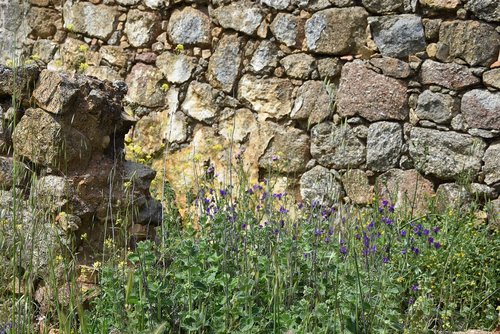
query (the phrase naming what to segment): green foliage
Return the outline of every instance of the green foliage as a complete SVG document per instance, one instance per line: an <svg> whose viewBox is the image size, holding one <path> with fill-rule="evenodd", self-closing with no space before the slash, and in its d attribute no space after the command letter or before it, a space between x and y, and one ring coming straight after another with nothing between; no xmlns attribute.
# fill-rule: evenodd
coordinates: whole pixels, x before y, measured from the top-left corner
<svg viewBox="0 0 500 334"><path fill-rule="evenodd" d="M474 209L467 213L451 212L428 215L410 220L401 217L386 200L369 210L361 211L346 206L326 207L316 204L307 209L291 204L286 194L272 194L263 186L258 184L232 199L227 189L206 189L199 194L198 203L201 214L196 229L183 229L177 223L162 227L170 232L164 243L140 242L135 251L129 254L125 265L105 264L101 273L101 295L87 315L95 333L108 333L113 327L123 333L148 333L154 330L166 333L421 333L476 328L492 329L498 322L497 307L500 303L500 246L497 233L475 219Z"/></svg>

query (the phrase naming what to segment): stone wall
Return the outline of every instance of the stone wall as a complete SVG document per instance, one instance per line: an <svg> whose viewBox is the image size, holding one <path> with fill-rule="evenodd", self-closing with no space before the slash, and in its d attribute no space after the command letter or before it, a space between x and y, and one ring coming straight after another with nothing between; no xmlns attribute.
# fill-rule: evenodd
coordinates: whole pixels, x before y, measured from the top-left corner
<svg viewBox="0 0 500 334"><path fill-rule="evenodd" d="M239 163L252 180L263 179L271 169L277 192L287 186L299 198L332 202L341 198L359 204L370 203L375 187L386 196L389 191L400 204L405 197L433 196L435 192L453 195L463 189L458 184L466 177L474 182L467 196L497 197L500 190L500 27L500 2L493 0L265 0L256 1L191 0L32 0L27 16L31 31L24 42L26 54L34 61L46 63L49 70L82 72L103 80L124 80L128 85L125 110L137 122L127 136L129 156L152 165L161 180L164 170L181 206L186 206L186 191L194 186L196 176L211 166L215 166L217 179L227 184L229 179L226 167L231 163ZM375 179L385 180L376 186Z"/></svg>

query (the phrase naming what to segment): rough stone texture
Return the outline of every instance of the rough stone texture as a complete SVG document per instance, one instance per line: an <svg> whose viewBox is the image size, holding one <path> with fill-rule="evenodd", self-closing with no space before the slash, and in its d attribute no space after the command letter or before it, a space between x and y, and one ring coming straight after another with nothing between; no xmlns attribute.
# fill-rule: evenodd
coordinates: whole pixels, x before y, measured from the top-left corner
<svg viewBox="0 0 500 334"><path fill-rule="evenodd" d="M54 35L57 31L57 27L55 26L55 22L61 18L59 12L53 9L37 7L31 7L28 15L27 19L32 30L32 34L39 38L47 38Z"/></svg>
<svg viewBox="0 0 500 334"><path fill-rule="evenodd" d="M101 47L99 51L103 59L111 65L121 67L125 67L130 57L127 51L125 51L122 47L118 46L106 45Z"/></svg>
<svg viewBox="0 0 500 334"><path fill-rule="evenodd" d="M345 190L347 196L351 199L353 203L362 205L371 203L374 196L373 187L369 183L369 181L365 171L358 169L353 169L347 171L342 177L342 183Z"/></svg>
<svg viewBox="0 0 500 334"><path fill-rule="evenodd" d="M383 13L396 12L400 12L404 7L404 0L362 0L362 3L365 8L371 12L379 14Z"/></svg>
<svg viewBox="0 0 500 334"><path fill-rule="evenodd" d="M206 45L210 43L210 26L211 26L209 17L199 10L190 7L186 7L181 10L177 9L173 12L168 23L167 31L170 38L174 44L191 45Z"/></svg>
<svg viewBox="0 0 500 334"><path fill-rule="evenodd" d="M219 107L216 102L216 98L219 93L208 84L193 81L189 86L185 99L181 107L183 112L192 117L200 121L211 123L214 121L219 111Z"/></svg>
<svg viewBox="0 0 500 334"><path fill-rule="evenodd" d="M293 86L289 80L276 78L260 79L251 75L244 75L239 82L238 91L238 97L249 103L252 109L258 113L258 119L263 120L270 118L280 119L290 114L292 106L291 96L292 98Z"/></svg>
<svg viewBox="0 0 500 334"><path fill-rule="evenodd" d="M350 126L346 124L336 125L330 122L325 122L314 126L311 130L311 154L313 158L317 160L319 164L326 167L339 169L346 168L354 168L359 166L365 162L366 149L364 144L358 139Z"/></svg>
<svg viewBox="0 0 500 334"><path fill-rule="evenodd" d="M442 86L449 89L457 90L461 90L477 84L481 81L477 77L473 75L471 71L465 66L454 63L445 64L431 60L427 60L422 64L421 71L421 81L423 84L430 85L434 84Z"/></svg>
<svg viewBox="0 0 500 334"><path fill-rule="evenodd" d="M126 80L128 87L128 92L126 97L127 101L148 107L159 107L164 104L165 96L165 92L161 90L161 83L163 76L161 72L153 66L137 63L132 69Z"/></svg>
<svg viewBox="0 0 500 334"><path fill-rule="evenodd" d="M327 168L321 166L317 166L302 175L300 179L300 193L302 198L305 202L310 204L315 203L325 206L331 206L338 203L343 194L342 188L339 182L335 178L334 174ZM320 182L317 180L323 180Z"/></svg>
<svg viewBox="0 0 500 334"><path fill-rule="evenodd" d="M307 49L315 53L338 55L340 54L359 53L365 42L366 34L367 20L368 14L364 8L360 7L353 7L351 8L336 8L328 9L316 13L305 23L305 32Z"/></svg>
<svg viewBox="0 0 500 334"><path fill-rule="evenodd" d="M457 99L447 94L435 93L429 90L425 90L422 94L419 95L415 112L419 119L428 120L438 123L449 123L454 116L459 112L459 104Z"/></svg>
<svg viewBox="0 0 500 334"><path fill-rule="evenodd" d="M223 136L226 140L241 143L245 141L251 133L257 130L257 121L255 116L249 109L243 108L235 111L234 116L222 122L220 127L219 134Z"/></svg>
<svg viewBox="0 0 500 334"><path fill-rule="evenodd" d="M380 172L381 171L385 171L396 166L400 156L403 143L403 132L400 124L391 122L377 122L370 125L368 129L367 146L367 167L372 170Z"/></svg>
<svg viewBox="0 0 500 334"><path fill-rule="evenodd" d="M284 13L279 13L275 18L272 23L270 27L271 31L278 41L290 47L292 46L296 46L298 42L299 32L301 21L298 17L290 14Z"/></svg>
<svg viewBox="0 0 500 334"><path fill-rule="evenodd" d="M450 209L457 209L461 210L468 207L468 206L472 201L473 199L470 192L465 187L455 183L445 183L438 186L436 193L436 208L441 212L449 212Z"/></svg>
<svg viewBox="0 0 500 334"><path fill-rule="evenodd" d="M375 43L380 51L382 55L389 57L403 58L421 51L425 50L426 45L423 26L419 16L411 14L376 17L370 17L369 22Z"/></svg>
<svg viewBox="0 0 500 334"><path fill-rule="evenodd" d="M447 11L455 10L461 5L461 1L459 0L419 0L419 3L427 9L434 11L442 11L449 10Z"/></svg>
<svg viewBox="0 0 500 334"><path fill-rule="evenodd" d="M420 215L428 212L428 207L429 199L434 196L434 188L432 182L428 180L418 173L418 171L412 169L408 170L392 169L379 176L377 183L377 190L380 198L388 199L397 209L409 209L413 211L413 214Z"/></svg>
<svg viewBox="0 0 500 334"><path fill-rule="evenodd" d="M296 54L292 54L281 59L280 64L284 67L286 74L290 77L300 79L308 79L315 68L315 58L307 54L303 53L298 53Z"/></svg>
<svg viewBox="0 0 500 334"><path fill-rule="evenodd" d="M159 15L153 12L147 12L133 9L128 12L127 17L127 21L125 27L125 32L128 38L128 42L135 47L145 47L150 45L154 40L159 29L158 23L161 19Z"/></svg>
<svg viewBox="0 0 500 334"><path fill-rule="evenodd" d="M13 186L18 187L25 185L28 178L30 176L29 169L25 164L10 157L6 157L0 156L0 190L10 190Z"/></svg>
<svg viewBox="0 0 500 334"><path fill-rule="evenodd" d="M459 58L465 60L469 65L474 66L480 65L484 66L488 66L494 62L498 56L498 51L500 43L500 36L493 25L476 21L463 21L457 20L455 21L443 22L440 27L437 58L446 62L451 62L455 58Z"/></svg>
<svg viewBox="0 0 500 334"><path fill-rule="evenodd" d="M342 116L351 116L358 115L363 117L370 121L386 120L387 119L402 120L406 119L408 112L406 92L406 85L404 82L378 74L366 68L362 63L354 62L343 65L339 89L337 95L337 107L338 113Z"/></svg>
<svg viewBox="0 0 500 334"><path fill-rule="evenodd" d="M493 129L500 130L500 92L490 92L487 90L474 89L465 93L462 98L461 103L461 111L465 119L470 127L486 129Z"/></svg>
<svg viewBox="0 0 500 334"><path fill-rule="evenodd" d="M26 91L26 87L33 87L35 83L39 76L40 70L37 66L33 65L28 65L20 67L16 71L9 67L4 66L0 64L0 96L11 96L16 94L19 99L23 101L29 99L29 95Z"/></svg>
<svg viewBox="0 0 500 334"><path fill-rule="evenodd" d="M484 175L485 173L485 183L489 185L496 183L500 181L500 143L496 142L488 147L488 148L485 152L483 159L484 163L483 170Z"/></svg>
<svg viewBox="0 0 500 334"><path fill-rule="evenodd" d="M264 154L259 158L259 166L266 170L272 170L281 173L296 175L305 171L307 163L311 157L309 152L310 142L309 136L303 131L292 127L284 127L277 124L268 123L272 130L272 138Z"/></svg>
<svg viewBox="0 0 500 334"><path fill-rule="evenodd" d="M269 70L275 68L278 64L278 49L274 43L267 40L261 42L251 58L250 65L252 71L257 72Z"/></svg>
<svg viewBox="0 0 500 334"><path fill-rule="evenodd" d="M323 82L319 81L314 81L307 81L298 89L296 98L290 116L292 119L307 120L307 124L310 126L320 123L329 117L331 112L332 97L330 97Z"/></svg>
<svg viewBox="0 0 500 334"><path fill-rule="evenodd" d="M115 22L119 14L119 13L115 7L103 5L95 5L88 2L82 2L72 3L72 1L66 1L63 10L64 24L67 29L104 40L107 40L113 32Z"/></svg>
<svg viewBox="0 0 500 334"><path fill-rule="evenodd" d="M495 0L466 0L465 3L465 8L473 13L478 18L486 21L495 22L500 22L500 3Z"/></svg>
<svg viewBox="0 0 500 334"><path fill-rule="evenodd" d="M234 85L239 73L240 65L241 67L242 55L240 49L240 41L237 35L225 35L220 41L214 53L211 57L209 62L207 75L210 83L213 87L220 89L226 92L232 92Z"/></svg>
<svg viewBox="0 0 500 334"><path fill-rule="evenodd" d="M174 83L183 83L187 81L191 78L192 73L196 66L196 59L188 56L184 54L177 54L169 52L164 52L158 56L156 60L156 64L158 68L163 74L169 82Z"/></svg>
<svg viewBox="0 0 500 334"><path fill-rule="evenodd" d="M94 77L102 81L123 81L123 79L117 71L109 67L105 66L90 66L84 71L85 75Z"/></svg>
<svg viewBox="0 0 500 334"><path fill-rule="evenodd" d="M327 78L331 79L336 77L340 75L342 66L338 58L322 58L317 60L317 64L318 70L319 73L321 78Z"/></svg>
<svg viewBox="0 0 500 334"><path fill-rule="evenodd" d="M384 75L400 79L408 78L411 74L411 70L409 64L405 62L395 58L385 57L380 58L374 58L370 60L370 64L380 69Z"/></svg>
<svg viewBox="0 0 500 334"><path fill-rule="evenodd" d="M427 175L431 175L443 179L457 179L467 174L475 178L478 174L481 168L481 160L486 147L485 143L480 139L471 136L450 131L446 132L431 129L417 128L412 128L410 136L409 151L417 169Z"/></svg>
<svg viewBox="0 0 500 334"><path fill-rule="evenodd" d="M254 34L264 18L262 11L252 3L246 0L234 2L226 6L221 6L213 11L213 16L219 23L222 27L232 29L250 35Z"/></svg>
<svg viewBox="0 0 500 334"><path fill-rule="evenodd" d="M18 154L27 158L35 163L48 166L54 169L62 171L85 168L89 162L91 157L91 145L88 138L75 129L67 126L59 121L56 116L51 115L40 109L28 109L26 113L14 130L13 137L14 148Z"/></svg>
<svg viewBox="0 0 500 334"><path fill-rule="evenodd" d="M268 6L278 10L282 10L287 8L290 5L291 1L289 0L262 0L262 3L266 4Z"/></svg>
<svg viewBox="0 0 500 334"><path fill-rule="evenodd" d="M495 88L499 90L500 90L500 68L496 68L498 69L494 69L484 72L483 75L483 83L487 86Z"/></svg>

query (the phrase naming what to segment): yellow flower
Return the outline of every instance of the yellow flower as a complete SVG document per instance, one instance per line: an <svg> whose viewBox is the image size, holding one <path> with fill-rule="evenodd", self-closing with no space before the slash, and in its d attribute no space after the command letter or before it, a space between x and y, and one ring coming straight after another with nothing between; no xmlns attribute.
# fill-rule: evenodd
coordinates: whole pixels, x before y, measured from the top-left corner
<svg viewBox="0 0 500 334"><path fill-rule="evenodd" d="M184 50L184 46L181 44L177 44L175 48L175 51L179 53L183 52Z"/></svg>
<svg viewBox="0 0 500 334"><path fill-rule="evenodd" d="M86 234L88 233L83 233L80 238L82 239L80 240L87 240L88 235Z"/></svg>
<svg viewBox="0 0 500 334"><path fill-rule="evenodd" d="M88 64L84 62L85 63L80 63L79 68L80 71L82 72L88 69L89 68L89 64Z"/></svg>
<svg viewBox="0 0 500 334"><path fill-rule="evenodd" d="M66 29L71 32L74 31L74 24L70 23L66 25Z"/></svg>
<svg viewBox="0 0 500 334"><path fill-rule="evenodd" d="M160 89L164 92L168 91L169 89L170 88L168 83L165 83L161 85Z"/></svg>
<svg viewBox="0 0 500 334"><path fill-rule="evenodd" d="M95 270L99 270L101 267L101 262L97 261L93 263L93 269Z"/></svg>
<svg viewBox="0 0 500 334"><path fill-rule="evenodd" d="M80 45L78 49L80 52L84 52L88 51L89 47L87 46L89 45L83 44L81 45Z"/></svg>

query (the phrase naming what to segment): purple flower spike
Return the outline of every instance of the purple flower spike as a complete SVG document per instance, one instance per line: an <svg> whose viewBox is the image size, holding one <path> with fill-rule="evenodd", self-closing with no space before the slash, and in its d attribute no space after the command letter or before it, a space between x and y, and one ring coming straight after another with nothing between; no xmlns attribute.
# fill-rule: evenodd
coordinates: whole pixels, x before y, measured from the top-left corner
<svg viewBox="0 0 500 334"><path fill-rule="evenodd" d="M438 249L441 247L441 244L438 242L434 242L434 246L437 250Z"/></svg>
<svg viewBox="0 0 500 334"><path fill-rule="evenodd" d="M227 191L223 189L222 189L219 191L221 196L224 197L227 195Z"/></svg>
<svg viewBox="0 0 500 334"><path fill-rule="evenodd" d="M383 257L383 263L386 264L390 261L389 260L387 257Z"/></svg>
<svg viewBox="0 0 500 334"><path fill-rule="evenodd" d="M429 244L432 244L434 242L434 238L433 237L429 237L428 240Z"/></svg>
<svg viewBox="0 0 500 334"><path fill-rule="evenodd" d="M412 291L416 292L417 291L419 290L419 286L417 284L413 284L415 285L412 285Z"/></svg>
<svg viewBox="0 0 500 334"><path fill-rule="evenodd" d="M406 237L407 233L407 231L406 230L402 230L400 233L400 234L402 237Z"/></svg>
<svg viewBox="0 0 500 334"><path fill-rule="evenodd" d="M339 250L342 255L347 255L348 251L346 246L344 246L340 247L340 250Z"/></svg>
<svg viewBox="0 0 500 334"><path fill-rule="evenodd" d="M389 201L384 199L382 202L383 207L387 207L389 203Z"/></svg>
<svg viewBox="0 0 500 334"><path fill-rule="evenodd" d="M428 229L424 229L423 234L424 232L424 235L428 236L430 234L430 230Z"/></svg>

